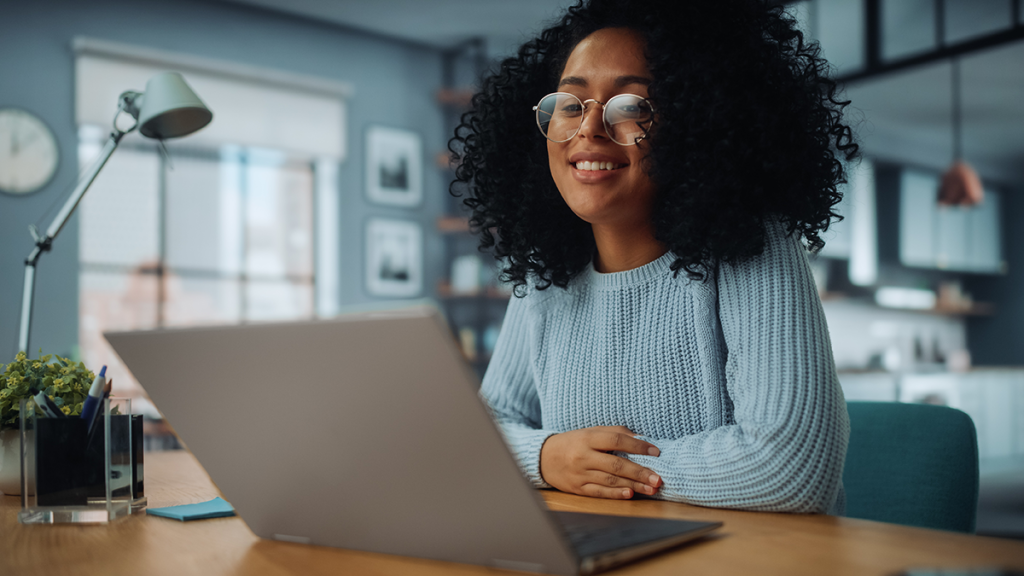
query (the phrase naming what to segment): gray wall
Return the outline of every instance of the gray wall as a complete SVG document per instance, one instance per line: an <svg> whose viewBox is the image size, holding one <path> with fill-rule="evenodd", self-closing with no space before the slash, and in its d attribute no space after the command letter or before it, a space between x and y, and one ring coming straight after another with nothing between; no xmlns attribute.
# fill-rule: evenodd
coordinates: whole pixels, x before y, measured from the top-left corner
<svg viewBox="0 0 1024 576"><path fill-rule="evenodd" d="M44 229L50 222L42 216L74 186L77 173L77 136L73 113L74 93L72 37L84 36L298 72L347 82L356 89L349 105L348 156L339 173L341 304L370 301L363 286L363 240L365 220L373 215L420 220L425 230L424 294L429 296L443 266L441 240L434 232L434 221L444 206L446 183L431 159L446 143L442 112L433 97L442 80L441 53L431 49L357 31L237 5L189 0L148 0L139 3L122 0L47 0L40 2L6 2L0 20L0 106L18 106L39 115L56 133L62 157L56 177L45 189L23 198L0 193L0 362L10 361L16 351L24 259L33 245L26 226L34 222ZM410 129L423 136L425 159L425 204L415 211L368 205L363 190L363 141L367 127L376 124ZM78 327L78 222L74 217L39 263L31 350L68 354L76 348Z"/></svg>

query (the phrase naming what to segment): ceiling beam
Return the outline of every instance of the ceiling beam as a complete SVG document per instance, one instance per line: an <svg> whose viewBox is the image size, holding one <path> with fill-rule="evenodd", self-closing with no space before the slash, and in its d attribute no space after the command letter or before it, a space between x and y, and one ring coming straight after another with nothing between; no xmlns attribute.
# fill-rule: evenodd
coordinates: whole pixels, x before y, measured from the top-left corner
<svg viewBox="0 0 1024 576"><path fill-rule="evenodd" d="M1015 12L1011 28L954 44L942 45L937 42L937 47L908 57L885 61L881 57L881 40L879 0L865 0L865 45L866 65L863 69L836 77L839 83L850 83L874 78L906 69L942 61L947 61L953 58L1011 43L1024 40L1024 28ZM1018 2L1012 3L1016 13Z"/></svg>

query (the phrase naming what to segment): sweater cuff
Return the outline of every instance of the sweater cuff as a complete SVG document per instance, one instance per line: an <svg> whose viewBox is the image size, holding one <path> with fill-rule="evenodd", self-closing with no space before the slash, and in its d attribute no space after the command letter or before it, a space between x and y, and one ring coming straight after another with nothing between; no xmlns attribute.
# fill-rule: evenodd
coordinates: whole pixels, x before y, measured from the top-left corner
<svg viewBox="0 0 1024 576"><path fill-rule="evenodd" d="M513 437L507 438L512 447L523 473L533 486L537 488L553 488L542 478L540 467L540 455L543 445L549 437L557 432L542 430L530 430L528 431L516 431Z"/></svg>

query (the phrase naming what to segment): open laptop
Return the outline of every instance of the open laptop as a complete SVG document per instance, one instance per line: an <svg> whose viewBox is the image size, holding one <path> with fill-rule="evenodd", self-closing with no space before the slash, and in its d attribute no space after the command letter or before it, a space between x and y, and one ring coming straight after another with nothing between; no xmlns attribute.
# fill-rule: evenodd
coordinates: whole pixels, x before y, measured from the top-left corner
<svg viewBox="0 0 1024 576"><path fill-rule="evenodd" d="M477 393L479 383L461 356L447 326L435 308L423 307L352 314L331 320L104 334L167 420L255 534L273 539L554 574L591 574L700 537L722 524L553 512L522 475Z"/></svg>

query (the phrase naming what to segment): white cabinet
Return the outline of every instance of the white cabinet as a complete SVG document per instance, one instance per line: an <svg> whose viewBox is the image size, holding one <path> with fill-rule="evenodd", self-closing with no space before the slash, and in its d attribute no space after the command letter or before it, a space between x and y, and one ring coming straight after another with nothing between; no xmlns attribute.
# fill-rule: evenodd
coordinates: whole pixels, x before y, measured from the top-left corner
<svg viewBox="0 0 1024 576"><path fill-rule="evenodd" d="M980 459L999 459L1024 456L1024 371L1007 369L983 369L964 374L951 373L906 375L900 380L899 401L908 402L941 404L959 409L971 416L977 431Z"/></svg>
<svg viewBox="0 0 1024 576"><path fill-rule="evenodd" d="M912 169L903 169L900 178L900 258L903 265L968 272L1001 273L1004 267L1002 251L1000 217L1001 199L1000 192L986 188L984 201L980 205L972 207L940 207L937 203L937 194L940 178L938 174Z"/></svg>
<svg viewBox="0 0 1024 576"><path fill-rule="evenodd" d="M897 401L897 383L895 374L883 372L867 372L863 373L839 373L840 382L846 401L877 401L890 402Z"/></svg>

